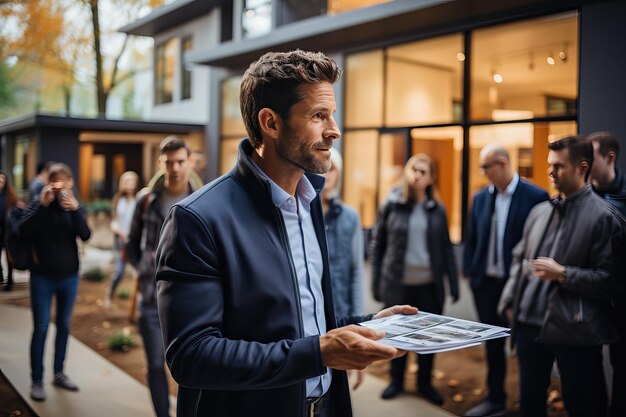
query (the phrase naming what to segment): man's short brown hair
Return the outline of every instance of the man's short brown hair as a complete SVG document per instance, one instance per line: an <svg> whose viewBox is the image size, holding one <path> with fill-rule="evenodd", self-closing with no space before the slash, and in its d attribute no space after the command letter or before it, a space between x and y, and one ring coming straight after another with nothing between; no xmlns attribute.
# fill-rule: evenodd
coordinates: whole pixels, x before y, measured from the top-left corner
<svg viewBox="0 0 626 417"><path fill-rule="evenodd" d="M63 175L69 179L73 179L72 169L67 165L63 163L55 162L50 165L48 169L48 179L56 179L59 175Z"/></svg>
<svg viewBox="0 0 626 417"><path fill-rule="evenodd" d="M583 161L588 162L588 167L585 176L585 181L587 180L593 163L593 147L590 141L585 136L579 135L568 135L548 144L548 149L555 151L559 151L567 148L569 152L569 159L570 163L577 165Z"/></svg>
<svg viewBox="0 0 626 417"><path fill-rule="evenodd" d="M258 115L261 109L268 108L274 111L286 121L289 117L291 107L303 98L298 87L303 84L312 84L324 82L333 83L339 79L340 71L335 61L322 53L317 53L298 50L287 52L269 52L251 64L241 80L240 101L242 117L252 145L257 148L261 145L263 140L258 119Z"/></svg>
<svg viewBox="0 0 626 417"><path fill-rule="evenodd" d="M620 149L620 145L618 140L611 132L605 131L600 131L589 134L587 138L592 142L596 142L599 144L598 151L603 157L607 156L608 152L612 151L615 153L616 159L619 154Z"/></svg>
<svg viewBox="0 0 626 417"><path fill-rule="evenodd" d="M191 152L190 148L186 142L178 136L174 135L170 135L165 138L160 144L160 154L162 155L169 152L173 152L178 150L185 147L188 157Z"/></svg>

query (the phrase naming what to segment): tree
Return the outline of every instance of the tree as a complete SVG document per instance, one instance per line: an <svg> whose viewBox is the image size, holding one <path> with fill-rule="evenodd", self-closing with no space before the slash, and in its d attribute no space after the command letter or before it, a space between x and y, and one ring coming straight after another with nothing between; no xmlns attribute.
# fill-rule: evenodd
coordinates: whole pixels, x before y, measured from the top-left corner
<svg viewBox="0 0 626 417"><path fill-rule="evenodd" d="M14 93L14 85L12 80L9 75L9 70L7 65L4 61L0 61L0 110L9 106L13 104L15 100Z"/></svg>

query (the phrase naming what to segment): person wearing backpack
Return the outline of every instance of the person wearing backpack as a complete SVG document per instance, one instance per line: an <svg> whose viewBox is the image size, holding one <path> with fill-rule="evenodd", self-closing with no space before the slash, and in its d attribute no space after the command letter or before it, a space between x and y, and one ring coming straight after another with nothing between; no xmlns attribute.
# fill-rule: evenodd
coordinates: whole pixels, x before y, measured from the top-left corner
<svg viewBox="0 0 626 417"><path fill-rule="evenodd" d="M5 238L7 235L7 220L9 211L16 205L17 199L17 194L14 188L10 185L8 175L4 172L0 172L0 251L5 248L7 263L7 283L4 288L4 291L11 291L13 284L13 269L9 254L5 245ZM4 282L4 276L1 264L0 262L0 282Z"/></svg>
<svg viewBox="0 0 626 417"><path fill-rule="evenodd" d="M18 235L30 242L33 256L30 267L30 294L34 326L30 349L31 375L32 380L31 398L37 401L44 401L46 397L44 386L44 366L43 362L45 342L48 328L52 298L56 296L56 333L54 359L54 386L72 391L78 391L78 386L63 372L70 327L70 321L78 286L79 257L76 238L86 241L90 238L91 232L87 224L85 211L73 194L73 175L71 170L66 164L56 163L49 167L48 183L43 188L38 199L31 202L18 226Z"/></svg>

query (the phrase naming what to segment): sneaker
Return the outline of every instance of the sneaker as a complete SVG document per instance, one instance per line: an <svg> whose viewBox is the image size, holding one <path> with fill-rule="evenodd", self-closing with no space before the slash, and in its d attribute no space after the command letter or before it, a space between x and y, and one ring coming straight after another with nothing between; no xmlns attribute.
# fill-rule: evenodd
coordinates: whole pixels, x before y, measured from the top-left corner
<svg viewBox="0 0 626 417"><path fill-rule="evenodd" d="M111 297L110 295L106 295L103 301L103 306L106 310L107 309L111 307Z"/></svg>
<svg viewBox="0 0 626 417"><path fill-rule="evenodd" d="M46 400L46 396L44 388L44 384L43 381L41 381L36 383L32 383L31 387L31 391L30 395L33 400L41 402Z"/></svg>
<svg viewBox="0 0 626 417"><path fill-rule="evenodd" d="M403 388L397 384L392 382L383 392L381 396L382 399L391 399L395 397L404 390L403 389Z"/></svg>
<svg viewBox="0 0 626 417"><path fill-rule="evenodd" d="M55 375L53 383L55 386L66 389L70 391L77 391L79 390L78 386L65 374L63 373L59 373Z"/></svg>
<svg viewBox="0 0 626 417"><path fill-rule="evenodd" d="M464 414L464 417L504 417L506 414L506 410L504 404L498 403L492 401L487 399L477 405Z"/></svg>
<svg viewBox="0 0 626 417"><path fill-rule="evenodd" d="M440 394L431 386L427 387L418 389L418 393L419 393L426 399L432 403L438 405L443 405L444 401Z"/></svg>

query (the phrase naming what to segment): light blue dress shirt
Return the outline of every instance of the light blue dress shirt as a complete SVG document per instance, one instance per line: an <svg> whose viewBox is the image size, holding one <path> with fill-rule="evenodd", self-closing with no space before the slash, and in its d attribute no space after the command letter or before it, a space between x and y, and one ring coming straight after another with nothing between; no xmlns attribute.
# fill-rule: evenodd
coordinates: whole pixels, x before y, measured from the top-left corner
<svg viewBox="0 0 626 417"><path fill-rule="evenodd" d="M498 192L496 196L494 212L492 219L492 226L490 236L486 274L493 277L504 278L503 243L508 216L513 195L519 183L519 175L515 172L512 179L503 192ZM496 191L493 183L489 190L492 195ZM494 249L493 245L496 245L497 256L497 261L494 256Z"/></svg>
<svg viewBox="0 0 626 417"><path fill-rule="evenodd" d="M310 209L311 203L317 196L316 191L306 176L302 177L297 186L295 196L290 195L267 176L249 156L249 161L260 176L269 182L273 202L281 211L289 242L293 264L297 275L304 331L304 337L326 334L326 324L322 286L323 264L321 250L316 236ZM326 374L306 380L306 397L319 397L328 391L332 378L331 369L328 367Z"/></svg>

